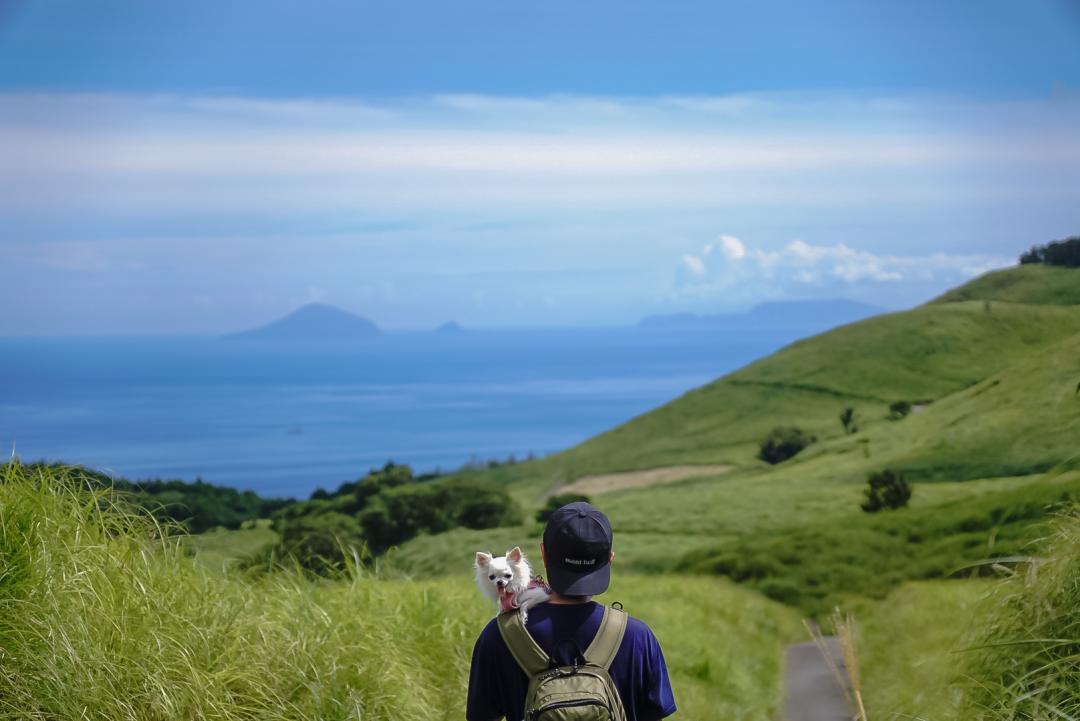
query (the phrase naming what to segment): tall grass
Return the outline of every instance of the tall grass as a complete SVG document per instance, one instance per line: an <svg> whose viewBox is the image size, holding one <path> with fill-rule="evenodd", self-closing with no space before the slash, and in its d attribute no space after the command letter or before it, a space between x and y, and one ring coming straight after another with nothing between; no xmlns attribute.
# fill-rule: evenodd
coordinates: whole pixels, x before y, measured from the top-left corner
<svg viewBox="0 0 1080 721"><path fill-rule="evenodd" d="M352 566L337 579L317 579L287 570L255 575L241 573L228 564L205 564L183 548L190 543L103 489L90 490L74 471L32 470L11 463L0 478L0 719L70 719L151 721L181 719L349 719L380 720L459 719L463 716L471 646L493 611L472 584L469 554L457 576L424 581L382 577ZM618 600L653 627L665 651L680 712L685 718L763 721L773 718L781 697L780 662L783 644L799 636L794 612L720 579L617 574L605 601Z"/></svg>
<svg viewBox="0 0 1080 721"><path fill-rule="evenodd" d="M472 641L484 611L470 589L448 585L381 581L356 571L336 582L314 582L298 574L280 573L249 579L222 575L193 562L148 516L129 510L104 491L85 491L76 475L28 471L12 463L0 484L0 719L422 719L459 717Z"/></svg>
<svg viewBox="0 0 1080 721"><path fill-rule="evenodd" d="M1035 721L1080 718L1080 513L1062 519L1040 554L1028 564L1012 571L1009 579L1001 585L993 598L994 612L985 622L986 631L974 650L975 658L971 666L974 687L969 694L965 718L987 721Z"/></svg>
<svg viewBox="0 0 1080 721"><path fill-rule="evenodd" d="M860 620L859 648L864 696L869 715L875 721L970 721L959 712L969 672L969 656L962 650L971 645L971 635L985 624L985 597L996 581L986 578L908 583L895 590L881 602L861 604L857 614Z"/></svg>

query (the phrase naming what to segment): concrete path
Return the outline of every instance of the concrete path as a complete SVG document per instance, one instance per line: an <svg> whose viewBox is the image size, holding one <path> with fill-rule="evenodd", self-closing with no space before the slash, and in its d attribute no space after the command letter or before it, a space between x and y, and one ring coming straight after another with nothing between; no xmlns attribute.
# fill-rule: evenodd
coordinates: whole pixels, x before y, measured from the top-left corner
<svg viewBox="0 0 1080 721"><path fill-rule="evenodd" d="M784 721L851 721L856 716L849 707L844 692L827 666L821 651L813 641L789 646L786 652ZM844 665L838 640L834 637L826 637L831 655L843 674Z"/></svg>

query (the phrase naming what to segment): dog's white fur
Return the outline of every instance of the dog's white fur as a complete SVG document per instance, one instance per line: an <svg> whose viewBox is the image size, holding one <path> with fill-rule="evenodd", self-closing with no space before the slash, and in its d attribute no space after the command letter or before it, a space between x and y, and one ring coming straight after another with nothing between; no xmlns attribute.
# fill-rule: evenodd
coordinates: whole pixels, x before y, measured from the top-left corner
<svg viewBox="0 0 1080 721"><path fill-rule="evenodd" d="M515 547L502 556L496 557L484 552L477 552L475 562L476 582L481 591L496 604L497 613L503 610L500 596L504 593L511 594L518 609L523 623L527 620L528 609L540 603L546 602L551 596L542 588L536 587L529 588L532 577L531 566L519 547Z"/></svg>

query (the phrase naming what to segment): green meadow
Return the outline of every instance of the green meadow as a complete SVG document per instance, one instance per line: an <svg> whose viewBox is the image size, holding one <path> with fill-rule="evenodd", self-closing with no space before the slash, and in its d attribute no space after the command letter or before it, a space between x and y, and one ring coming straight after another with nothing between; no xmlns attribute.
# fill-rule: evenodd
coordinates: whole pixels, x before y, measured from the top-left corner
<svg viewBox="0 0 1080 721"><path fill-rule="evenodd" d="M460 473L459 480L499 484L524 510L525 523L492 529L460 528L415 538L325 578L294 568L244 570L239 562L278 539L266 520L238 530L179 535L106 489L82 484L77 472L8 465L0 492L0 718L287 718L366 719L461 718L471 643L492 612L472 585L470 562L476 550L502 551L517 544L537 557L541 526L531 518L549 496L571 483L596 474L627 474L591 500L613 520L616 556L613 588L602 600L617 601L654 627L668 658L681 718L775 720L782 698L783 647L806 638L800 618L826 619L836 606L857 615L862 686L871 719L1068 719L1080 712L1080 598L1080 522L1072 514L1080 497L1080 270L1030 264L988 274L911 311L886 314L803 340L562 453L528 462ZM913 490L907 507L867 514L861 508L869 474L888 469L903 475ZM759 443L776 426L796 426L817 439L790 459L772 466L758 458ZM635 471L697 465L713 467L664 484L635 485ZM847 408L854 409L854 433L839 421Z"/></svg>

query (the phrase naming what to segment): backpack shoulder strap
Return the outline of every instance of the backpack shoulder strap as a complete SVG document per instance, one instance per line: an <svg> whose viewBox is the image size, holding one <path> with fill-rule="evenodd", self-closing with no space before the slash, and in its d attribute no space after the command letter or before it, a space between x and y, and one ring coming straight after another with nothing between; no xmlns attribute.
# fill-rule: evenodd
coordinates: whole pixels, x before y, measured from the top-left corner
<svg viewBox="0 0 1080 721"><path fill-rule="evenodd" d="M605 606L602 620L595 637L584 654L588 662L608 669L620 647L626 630L628 614L621 609Z"/></svg>
<svg viewBox="0 0 1080 721"><path fill-rule="evenodd" d="M497 618L497 624L501 637L514 658L526 675L531 677L551 667L551 659L536 642L521 621L520 613L513 611L501 613Z"/></svg>

